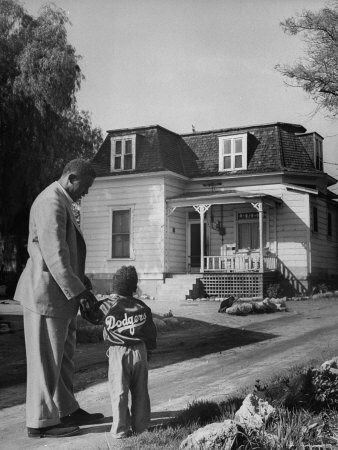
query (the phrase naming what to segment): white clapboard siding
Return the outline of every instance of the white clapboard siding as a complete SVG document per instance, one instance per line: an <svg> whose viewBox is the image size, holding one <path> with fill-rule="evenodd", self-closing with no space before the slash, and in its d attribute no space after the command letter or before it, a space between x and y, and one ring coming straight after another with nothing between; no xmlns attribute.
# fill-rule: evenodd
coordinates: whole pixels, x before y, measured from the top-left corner
<svg viewBox="0 0 338 450"><path fill-rule="evenodd" d="M164 185L163 176L156 177L143 177L139 178L125 177L113 177L109 179L96 179L82 205L81 224L87 245L87 271L94 274L112 274L123 264L131 264L135 266L140 276L144 273L162 273L164 268L164 229L163 225L165 216ZM131 243L132 253L130 259L110 259L111 210L122 208L131 208L132 214L132 230Z"/></svg>
<svg viewBox="0 0 338 450"><path fill-rule="evenodd" d="M289 191L285 188L282 193L283 204L277 208L277 254L282 264L297 277L303 280L307 278L309 268L308 265L308 229L309 225L308 208L309 197L307 193L295 191Z"/></svg>
<svg viewBox="0 0 338 450"><path fill-rule="evenodd" d="M177 273L186 271L186 208L177 208L172 214L167 217L165 225L166 227L166 245L165 260L166 272ZM184 192L185 183L179 179L167 178L165 184L165 195L166 199L178 197Z"/></svg>
<svg viewBox="0 0 338 450"><path fill-rule="evenodd" d="M312 275L320 277L323 276L337 276L338 267L337 238L337 208L328 205L326 201L322 198L312 198L310 203L311 209L316 206L318 215L318 231L314 232L312 227L311 234L312 266ZM327 216L329 210L332 216L332 236L328 236L328 223Z"/></svg>
<svg viewBox="0 0 338 450"><path fill-rule="evenodd" d="M187 271L187 212L189 208L176 208L171 215L167 215L166 200L180 196L186 192L186 182L182 179L170 176L157 175L137 177L114 177L96 180L82 204L81 225L87 244L87 271L94 274L110 274L123 264L134 264L141 276L160 279L161 275L166 272L178 273ZM236 189L253 193L268 193L282 199L282 204L275 207L264 205L268 219L267 246L292 273L300 279L306 279L309 273L337 273L338 267L337 228L338 224L337 209L318 196L310 197L308 193L293 189L289 189L281 184L269 185L245 186ZM213 225L211 221L211 209L206 214L208 227L206 231L207 253L213 256L220 255L223 250L236 245L236 212L256 210L249 204L223 205L222 223L225 228L225 234L222 238L215 228L215 223L221 219L221 205L212 205ZM110 260L111 209L131 207L132 215L131 258L127 260ZM310 212L313 205L318 207L318 233L313 233L310 229ZM327 210L328 206L332 214L332 237L327 237Z"/></svg>

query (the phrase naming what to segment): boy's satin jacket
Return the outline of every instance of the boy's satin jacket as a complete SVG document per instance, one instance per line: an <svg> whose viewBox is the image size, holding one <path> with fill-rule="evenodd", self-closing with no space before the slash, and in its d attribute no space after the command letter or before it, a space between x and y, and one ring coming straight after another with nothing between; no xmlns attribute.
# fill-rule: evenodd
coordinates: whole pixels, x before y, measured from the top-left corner
<svg viewBox="0 0 338 450"><path fill-rule="evenodd" d="M120 296L113 299L108 298L100 302L100 309L104 316L101 321L104 325L103 338L111 345L115 345L130 346L144 341L148 351L156 348L156 340L157 334L156 327L153 321L151 309L142 301L133 297L124 297Z"/></svg>

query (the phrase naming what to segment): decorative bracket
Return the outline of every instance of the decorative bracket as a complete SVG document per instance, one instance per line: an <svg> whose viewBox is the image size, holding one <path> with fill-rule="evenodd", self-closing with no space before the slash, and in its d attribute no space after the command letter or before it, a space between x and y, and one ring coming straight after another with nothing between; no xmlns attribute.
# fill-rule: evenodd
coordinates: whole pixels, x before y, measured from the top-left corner
<svg viewBox="0 0 338 450"><path fill-rule="evenodd" d="M254 202L251 203L254 208L259 212L263 212L263 203L261 202L252 203Z"/></svg>
<svg viewBox="0 0 338 450"><path fill-rule="evenodd" d="M167 210L167 216L168 216L172 215L176 208L177 207L168 207Z"/></svg>
<svg viewBox="0 0 338 450"><path fill-rule="evenodd" d="M193 205L193 207L200 215L204 215L205 212L209 209L211 205L209 204L202 204L200 205Z"/></svg>

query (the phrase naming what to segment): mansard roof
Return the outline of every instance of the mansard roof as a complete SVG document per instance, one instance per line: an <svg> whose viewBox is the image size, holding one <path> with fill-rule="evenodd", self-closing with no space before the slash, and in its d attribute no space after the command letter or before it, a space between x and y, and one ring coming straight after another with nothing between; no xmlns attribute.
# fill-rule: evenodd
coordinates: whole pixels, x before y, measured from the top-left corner
<svg viewBox="0 0 338 450"><path fill-rule="evenodd" d="M255 173L264 173L279 172L292 173L323 174L315 168L309 154L300 138L307 130L301 125L280 122L276 123L218 129L179 135L159 125L109 130L106 138L93 161L100 176L118 176L130 173L141 173L161 171L170 171L191 178L237 175ZM231 172L219 172L219 137L245 133L248 137L248 164L246 170L238 170ZM111 138L121 137L129 135L137 135L136 158L136 165L135 170L118 172L110 172L110 158Z"/></svg>

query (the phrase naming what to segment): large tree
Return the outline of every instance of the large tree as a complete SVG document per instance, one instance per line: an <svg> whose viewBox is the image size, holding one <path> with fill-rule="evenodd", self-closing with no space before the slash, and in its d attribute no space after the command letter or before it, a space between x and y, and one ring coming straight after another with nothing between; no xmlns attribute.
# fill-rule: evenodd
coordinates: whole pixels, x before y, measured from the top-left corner
<svg viewBox="0 0 338 450"><path fill-rule="evenodd" d="M89 113L78 110L75 97L83 78L79 63L80 58L73 47L67 41L67 28L69 21L65 12L53 5L45 5L36 17L31 16L16 0L0 0L0 234L5 235L25 236L27 232L28 214L33 199L42 189L59 175L65 162L76 157L91 158L102 141L101 130L92 126Z"/></svg>
<svg viewBox="0 0 338 450"><path fill-rule="evenodd" d="M305 43L305 55L301 58L293 65L280 65L276 66L277 70L287 77L289 84L303 88L313 99L316 103L319 109L324 109L330 117L338 117L338 0L333 0L323 8L317 12L305 10L293 17L289 18L280 23L284 32L290 35L299 35Z"/></svg>

